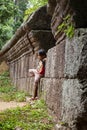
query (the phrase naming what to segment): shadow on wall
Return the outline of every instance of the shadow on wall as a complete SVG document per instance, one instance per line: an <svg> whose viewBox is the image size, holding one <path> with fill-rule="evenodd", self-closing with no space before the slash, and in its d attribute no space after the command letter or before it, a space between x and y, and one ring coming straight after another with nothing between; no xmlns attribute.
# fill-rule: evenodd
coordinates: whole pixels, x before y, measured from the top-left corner
<svg viewBox="0 0 87 130"><path fill-rule="evenodd" d="M75 26L78 28L86 28L87 26L87 0L70 0L70 5L74 12L73 17L73 18L75 22Z"/></svg>

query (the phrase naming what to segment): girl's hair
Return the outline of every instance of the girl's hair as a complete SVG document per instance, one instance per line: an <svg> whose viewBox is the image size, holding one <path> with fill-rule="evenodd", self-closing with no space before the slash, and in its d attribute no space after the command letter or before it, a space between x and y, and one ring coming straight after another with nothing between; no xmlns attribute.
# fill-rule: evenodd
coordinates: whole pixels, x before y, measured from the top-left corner
<svg viewBox="0 0 87 130"><path fill-rule="evenodd" d="M46 56L46 53L44 49L40 49L38 52L38 55L43 56L47 57Z"/></svg>

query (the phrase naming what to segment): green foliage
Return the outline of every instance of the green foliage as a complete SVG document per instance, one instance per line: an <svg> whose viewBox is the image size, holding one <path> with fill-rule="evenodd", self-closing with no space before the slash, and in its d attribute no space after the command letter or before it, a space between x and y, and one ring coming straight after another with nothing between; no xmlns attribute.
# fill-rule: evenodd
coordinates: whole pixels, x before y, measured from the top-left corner
<svg viewBox="0 0 87 130"><path fill-rule="evenodd" d="M74 35L74 27L71 21L71 17L72 16L68 15L63 19L63 21L58 27L58 34L60 32L64 32L68 38L72 38Z"/></svg>
<svg viewBox="0 0 87 130"><path fill-rule="evenodd" d="M15 91L14 97L15 101L20 102L27 100L26 99L27 94L24 92L17 91L16 93Z"/></svg>
<svg viewBox="0 0 87 130"><path fill-rule="evenodd" d="M16 30L21 24L24 20L23 20L25 12L28 2L28 0L18 0L20 1L16 1L15 4L18 8L17 15L16 13L15 20L15 24L13 25L14 33Z"/></svg>
<svg viewBox="0 0 87 130"><path fill-rule="evenodd" d="M22 108L17 107L16 109L9 110L3 111L5 112L0 113L0 129L7 130L13 130L17 127L21 128L25 130L51 130L53 126L52 118L49 116L48 115L47 109L45 104L43 100L39 100L35 101L32 105L27 105Z"/></svg>
<svg viewBox="0 0 87 130"><path fill-rule="evenodd" d="M33 104L29 104L23 107L22 108L18 107L14 109L8 109L5 111L0 113L0 130L14 130L16 128L21 128L25 130L50 130L52 129L54 125L52 121L52 118L49 116L48 115L47 108L45 102L42 100L39 100L31 102ZM22 92L18 92L15 87L11 84L11 82L9 78L9 72L7 71L5 72L4 73L0 75L0 98L1 100L5 99L5 101L15 100L18 101L23 101L25 98L26 94Z"/></svg>
<svg viewBox="0 0 87 130"><path fill-rule="evenodd" d="M58 123L62 126L69 127L68 123L63 121L62 121Z"/></svg>
<svg viewBox="0 0 87 130"><path fill-rule="evenodd" d="M13 33L14 18L17 13L17 9L18 10L17 6L15 6L13 1L11 0L1 0L0 3L0 50L4 44L12 37Z"/></svg>
<svg viewBox="0 0 87 130"><path fill-rule="evenodd" d="M9 20L8 19L12 16L17 14L17 6L15 6L13 1L11 0L1 0L0 3L0 24L1 22L4 23L2 22L7 23L5 22Z"/></svg>
<svg viewBox="0 0 87 130"><path fill-rule="evenodd" d="M14 0L0 0L0 50L4 44L12 37L16 30L21 24L23 22L24 12L26 8L26 4L28 0L24 0L20 1L18 5L17 6L14 2Z"/></svg>
<svg viewBox="0 0 87 130"><path fill-rule="evenodd" d="M49 0L43 0L45 1L41 0L29 0L27 7L27 10L25 11L25 15L24 19L26 20L30 14L31 14L40 7L48 3L46 2Z"/></svg>
<svg viewBox="0 0 87 130"><path fill-rule="evenodd" d="M47 3L47 0L28 0L16 1L15 4L13 0L0 0L0 50L4 44L9 40L10 40L13 35L18 27L20 26L23 21L23 17L25 19L27 19L28 16L38 8ZM27 7L27 11L26 9Z"/></svg>
<svg viewBox="0 0 87 130"><path fill-rule="evenodd" d="M13 20L11 19L9 20L8 21L8 22L4 24L0 24L0 34L1 32L0 39L0 50L4 44L12 37L13 33L13 28L10 24L9 22L13 22Z"/></svg>
<svg viewBox="0 0 87 130"><path fill-rule="evenodd" d="M14 100L18 102L25 101L27 94L28 93L16 91L18 90L13 86L9 77L9 72L7 71L5 72L4 73L0 75L0 99L4 101L10 101Z"/></svg>

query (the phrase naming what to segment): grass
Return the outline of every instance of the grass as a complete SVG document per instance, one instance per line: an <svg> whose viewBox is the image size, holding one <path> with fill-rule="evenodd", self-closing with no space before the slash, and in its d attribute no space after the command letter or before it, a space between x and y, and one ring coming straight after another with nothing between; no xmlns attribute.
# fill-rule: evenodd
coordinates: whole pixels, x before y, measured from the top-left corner
<svg viewBox="0 0 87 130"><path fill-rule="evenodd" d="M52 130L53 127L52 118L49 116L48 115L46 106L43 100L38 100L34 102L35 103L31 105L27 105L22 108L17 107L16 109L9 110L3 111L5 112L0 113L0 130L14 130L16 128L22 128L24 130Z"/></svg>
<svg viewBox="0 0 87 130"><path fill-rule="evenodd" d="M27 94L28 93L18 91L12 84L10 79L9 76L9 72L8 71L4 72L4 73L0 75L0 100L6 101L10 101L14 100L20 102L25 101Z"/></svg>
<svg viewBox="0 0 87 130"><path fill-rule="evenodd" d="M34 101L27 105L23 107L22 108L18 107L14 109L8 109L2 112L0 112L0 130L15 130L17 128L21 128L23 130L52 130L52 129L54 125L52 121L52 119L48 114L47 108L45 102L42 100L36 100L38 101ZM9 77L9 73L7 72L6 72L1 75L0 76L0 100L9 101L15 100L16 101L24 101L27 94L26 93L17 91L15 87L12 85Z"/></svg>

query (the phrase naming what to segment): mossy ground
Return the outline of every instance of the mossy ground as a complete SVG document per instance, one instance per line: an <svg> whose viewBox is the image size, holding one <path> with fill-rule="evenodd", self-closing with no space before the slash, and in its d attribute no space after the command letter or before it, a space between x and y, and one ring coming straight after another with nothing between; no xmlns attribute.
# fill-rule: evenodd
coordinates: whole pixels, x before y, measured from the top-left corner
<svg viewBox="0 0 87 130"><path fill-rule="evenodd" d="M9 72L7 71L1 74L0 75L0 100L7 101L13 101L13 100L21 102L26 100L25 99L27 95L27 93L18 91L13 85L11 82L10 78L9 77Z"/></svg>
<svg viewBox="0 0 87 130"><path fill-rule="evenodd" d="M49 116L48 115L47 109L45 103L44 105L44 101L40 100L35 101L32 105L29 104L23 107L22 108L18 107L14 109L7 110L3 112L0 113L0 130L13 130L17 127L22 128L24 130L50 130L54 127L53 126L52 118Z"/></svg>
<svg viewBox="0 0 87 130"><path fill-rule="evenodd" d="M2 112L0 112L0 130L15 130L15 128L22 128L24 130L52 130L52 129L54 125L52 121L52 118L49 116L45 102L42 100L36 100L38 101L34 101L30 103L29 103L23 107L22 108L18 107L13 109L8 109ZM7 72L6 72L1 75L0 76L0 100L9 101L15 100L16 101L24 101L27 94L26 93L17 91L15 87L12 85L9 77L9 73Z"/></svg>

